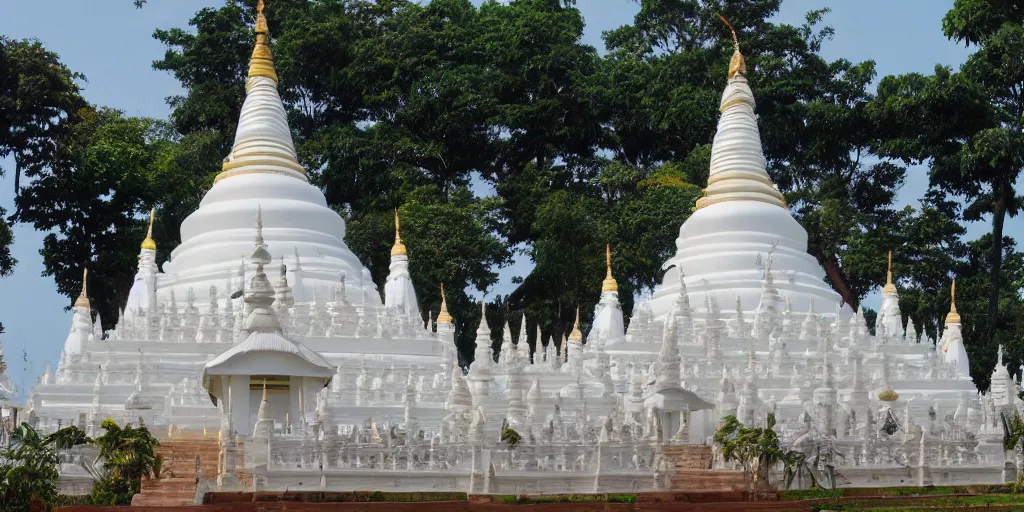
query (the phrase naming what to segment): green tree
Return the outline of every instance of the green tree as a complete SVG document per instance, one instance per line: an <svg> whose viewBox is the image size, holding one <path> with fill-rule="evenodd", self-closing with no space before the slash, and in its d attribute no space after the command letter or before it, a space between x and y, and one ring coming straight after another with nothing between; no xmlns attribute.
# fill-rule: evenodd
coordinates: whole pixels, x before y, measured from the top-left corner
<svg viewBox="0 0 1024 512"><path fill-rule="evenodd" d="M962 67L961 72L986 99L987 124L964 126L955 152L944 152L932 157L932 183L964 198L968 204L964 215L966 220L978 220L991 214L993 243L990 247L992 270L988 291L987 334L994 337L999 323L999 307L1003 276L1001 272L1005 218L1015 216L1020 211L1020 201L1014 187L1024 166L1024 120L1024 100L1020 92L1024 87L1024 12L1012 2L1000 2L989 0L957 0L943 19L943 29L946 36L953 40L978 47ZM959 104L957 109L971 108L974 104Z"/></svg>
<svg viewBox="0 0 1024 512"><path fill-rule="evenodd" d="M107 473L93 485L92 500L94 505L129 505L134 495L140 492L142 478L152 478L159 470L162 462L156 451L159 441L153 437L145 425L134 427L129 424L122 428L109 418L100 425L106 431L92 442L99 448L98 459Z"/></svg>
<svg viewBox="0 0 1024 512"><path fill-rule="evenodd" d="M32 181L18 197L16 220L32 224L37 230L50 231L43 243L44 274L53 277L60 292L72 299L81 291L82 268L89 267L92 292L103 291L92 298L93 308L109 321L115 319L133 281L139 245L145 236L147 214L152 206L172 205L169 210L173 211L177 200L189 187L190 177L176 175L177 166L173 164L175 146L160 123L149 119L129 118L114 109L80 109L77 122L60 140L60 147L51 165L35 174ZM165 255L174 245L166 242L162 247Z"/></svg>
<svg viewBox="0 0 1024 512"><path fill-rule="evenodd" d="M21 191L21 176L33 178L52 164L58 150L57 140L66 132L74 121L78 110L86 104L80 95L78 82L85 77L73 72L61 62L58 55L47 50L38 40L13 40L0 35L0 159L11 157L13 169L0 169L0 174L13 170L15 195ZM10 222L0 222L0 276L8 276L17 263L10 251L14 238ZM0 217L6 217L7 212L0 207ZM0 334L4 330L0 324Z"/></svg>
<svg viewBox="0 0 1024 512"><path fill-rule="evenodd" d="M757 499L760 479L763 475L767 486L767 478L772 466L782 461L787 456L780 447L778 435L774 430L776 422L774 414L769 413L764 427L746 427L733 415L728 415L714 435L714 441L721 447L723 456L726 461L734 461L740 464L744 472L748 474L751 482L754 499Z"/></svg>
<svg viewBox="0 0 1024 512"><path fill-rule="evenodd" d="M11 446L0 455L0 459L4 460L0 467L0 510L7 512L28 512L33 501L49 502L56 496L58 476L56 466L58 459L56 452L44 443L42 437L28 424L24 423L11 434Z"/></svg>
<svg viewBox="0 0 1024 512"><path fill-rule="evenodd" d="M11 432L10 446L0 452L0 512L26 512L33 509L33 503L51 504L57 495L58 472L56 467L59 462L58 452L91 442L79 428L73 426L60 429L44 438L27 423L23 423Z"/></svg>
<svg viewBox="0 0 1024 512"><path fill-rule="evenodd" d="M33 177L47 166L56 157L58 137L67 131L74 121L77 111L86 105L80 94L79 83L85 76L73 72L61 62L58 55L49 51L38 40L13 40L0 36L0 158L11 156L14 162L15 194L20 191L22 176Z"/></svg>
<svg viewBox="0 0 1024 512"><path fill-rule="evenodd" d="M972 245L990 252L984 259L971 255L974 266L962 266L956 274L986 274L987 306L968 318L971 323L965 329L970 354L972 344L982 344L986 369L972 370L976 381L987 387L988 375L995 357L995 346L988 343L1018 329L1010 321L1018 314L1016 303L1004 300L1005 294L1020 286L1013 282L1013 270L1004 269L1007 239L1003 234L1005 219L1019 212L1019 200L1013 188L1024 162L1020 115L1024 105L1018 93L1024 85L1024 65L1018 50L1024 43L1024 30L1019 10L1006 3L977 0L958 0L944 18L943 30L950 39L976 46L977 50L957 72L938 65L932 75L910 74L884 78L880 84L877 105L873 106L880 130L888 140L880 146L882 152L909 162L928 164L931 187L950 200L965 203L959 215L963 220L974 221L991 218L993 237Z"/></svg>

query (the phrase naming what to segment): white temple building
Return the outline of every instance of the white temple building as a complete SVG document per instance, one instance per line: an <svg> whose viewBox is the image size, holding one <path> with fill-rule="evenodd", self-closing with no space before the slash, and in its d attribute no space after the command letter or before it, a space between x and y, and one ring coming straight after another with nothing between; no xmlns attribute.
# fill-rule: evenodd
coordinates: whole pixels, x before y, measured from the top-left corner
<svg viewBox="0 0 1024 512"><path fill-rule="evenodd" d="M494 363L486 317L478 326L475 360L465 377L456 360L453 320L444 301L433 323L422 321L409 270L410 257L399 235L399 217L383 301L362 264L345 244L345 223L308 179L296 156L274 70L262 9L234 148L199 208L181 224L182 243L159 269L151 231L141 246L137 276L120 320L107 329L91 313L85 280L57 371L47 371L28 396L28 419L45 432L76 423L94 435L103 419L144 423L163 436L205 435L221 443L217 480L219 488L457 490L472 492L636 491L667 488L671 482L673 446L703 447L715 468L731 468L709 445L720 419L731 414L748 424L761 424L774 412L783 444L819 457L815 471L833 471L840 486L1002 482L1023 463L1003 452L1001 413L1019 410L1018 388L999 358L990 393L980 395L971 381L955 301L938 344L902 320L891 270L874 336L860 311L851 311L826 284L824 271L807 251L807 236L767 174L747 72L737 46L722 99L708 186L693 215L680 227L676 254L665 263L666 275L648 302L639 302L626 328L608 248L608 269L590 333L581 332L579 316L557 356L553 345L528 347L524 319L516 329L505 325L499 359ZM500 440L504 424L524 438L515 448Z"/></svg>

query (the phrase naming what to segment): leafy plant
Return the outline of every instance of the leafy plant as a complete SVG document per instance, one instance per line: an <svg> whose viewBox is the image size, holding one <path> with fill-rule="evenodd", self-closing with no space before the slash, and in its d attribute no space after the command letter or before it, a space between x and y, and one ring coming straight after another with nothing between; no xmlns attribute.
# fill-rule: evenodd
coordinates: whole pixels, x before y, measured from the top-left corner
<svg viewBox="0 0 1024 512"><path fill-rule="evenodd" d="M78 428L73 426L64 428L44 438L27 423L22 423L12 434L9 448L0 452L0 512L28 511L33 501L51 503L57 496L57 485L58 473L56 467L59 462L58 450L71 448L92 441Z"/></svg>
<svg viewBox="0 0 1024 512"><path fill-rule="evenodd" d="M744 425L733 415L727 416L723 424L715 433L714 440L722 449L724 460L738 462L751 479L752 488L755 500L758 492L758 481L763 469L767 481L768 468L787 459L787 454L781 449L778 436L774 429L776 422L774 414L768 414L765 427L748 427Z"/></svg>
<svg viewBox="0 0 1024 512"><path fill-rule="evenodd" d="M97 460L105 472L95 483L91 494L95 505L129 505L134 495L140 492L142 478L154 478L159 472L162 460L155 451L159 443L144 425L137 427L126 425L123 429L111 419L107 419L100 425L106 432L93 441L100 451Z"/></svg>
<svg viewBox="0 0 1024 512"><path fill-rule="evenodd" d="M1024 419L1016 412L1013 417L1008 419L1004 413L1001 417L1004 430L1004 450L1009 451L1017 450L1022 448L1022 441L1024 441Z"/></svg>
<svg viewBox="0 0 1024 512"><path fill-rule="evenodd" d="M522 438L520 434L508 424L507 420L503 420L501 430L500 441L507 443L510 448L513 448L519 444Z"/></svg>

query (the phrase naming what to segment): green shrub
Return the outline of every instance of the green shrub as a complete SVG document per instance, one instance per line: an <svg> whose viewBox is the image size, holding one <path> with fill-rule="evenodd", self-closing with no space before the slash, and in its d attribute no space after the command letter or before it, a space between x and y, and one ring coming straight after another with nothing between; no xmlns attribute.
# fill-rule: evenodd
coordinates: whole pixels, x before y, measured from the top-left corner
<svg viewBox="0 0 1024 512"><path fill-rule="evenodd" d="M52 510L63 507L78 506L90 506L94 505L91 495L68 495L60 494L50 501L49 505L49 509Z"/></svg>
<svg viewBox="0 0 1024 512"><path fill-rule="evenodd" d="M610 503L635 503L639 497L634 494L609 494L607 497L607 501Z"/></svg>
<svg viewBox="0 0 1024 512"><path fill-rule="evenodd" d="M95 482L91 496L94 504L103 506L130 505L133 496L140 492L142 478L155 478L164 463L155 450L159 443L151 434L145 425L120 427L113 420L108 418L102 422L101 427L106 431L103 435L91 441L100 449L99 457L106 475Z"/></svg>
<svg viewBox="0 0 1024 512"><path fill-rule="evenodd" d="M840 499L843 495L843 490L839 489L826 489L818 487L812 489L802 490L792 490L782 491L780 500L804 500L827 499Z"/></svg>
<svg viewBox="0 0 1024 512"><path fill-rule="evenodd" d="M401 503L424 502L449 501L465 501L469 499L467 493L451 492L389 492L375 491L369 494L369 502L386 502Z"/></svg>

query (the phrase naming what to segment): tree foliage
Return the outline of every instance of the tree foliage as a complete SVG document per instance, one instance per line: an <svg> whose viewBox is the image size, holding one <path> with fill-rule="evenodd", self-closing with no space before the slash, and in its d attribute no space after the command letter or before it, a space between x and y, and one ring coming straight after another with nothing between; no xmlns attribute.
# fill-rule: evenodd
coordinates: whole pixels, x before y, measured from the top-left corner
<svg viewBox="0 0 1024 512"><path fill-rule="evenodd" d="M70 129L78 111L85 103L80 94L78 82L84 78L64 65L56 54L47 50L40 41L33 40L13 40L0 35L0 159L10 158L14 169L0 168L0 176L9 171L14 173L14 193L21 191L21 177L33 178L53 163L58 151L58 139ZM14 237L10 222L0 222L0 277L10 275L17 263L10 250ZM6 210L0 207L0 216L6 216Z"/></svg>
<svg viewBox="0 0 1024 512"><path fill-rule="evenodd" d="M163 462L155 450L159 443L144 425L119 427L112 419L105 419L101 425L106 432L93 440L78 426L67 426L43 437L27 423L23 423L12 432L10 448L0 451L0 512L27 512L35 501L50 506L57 504L57 464L61 462L61 453L81 445L95 445L99 451L96 459L87 469L97 466L102 468L89 499L89 505L128 505L134 495L140 491L142 478L154 477Z"/></svg>
<svg viewBox="0 0 1024 512"><path fill-rule="evenodd" d="M714 441L722 450L722 454L725 461L734 461L740 464L744 471L750 476L754 496L757 497L759 476L763 473L767 479L770 468L788 456L780 446L778 435L774 429L776 422L774 414L768 413L765 426L759 427L749 427L742 424L734 415L730 415L723 419L723 423L714 434Z"/></svg>
<svg viewBox="0 0 1024 512"><path fill-rule="evenodd" d="M106 472L103 477L96 481L91 496L93 505L129 505L133 496L141 491L141 479L154 477L160 469L162 461L156 450L159 442L144 425L135 427L130 424L120 427L112 419L105 419L101 425L105 432L92 441L99 449L98 460Z"/></svg>
<svg viewBox="0 0 1024 512"><path fill-rule="evenodd" d="M27 423L23 423L12 431L9 447L0 451L0 512L26 512L33 509L34 503L48 504L53 502L57 495L57 489L59 452L83 444L91 442L81 430L73 426L60 429L44 438Z"/></svg>
<svg viewBox="0 0 1024 512"><path fill-rule="evenodd" d="M105 108L83 108L78 113L79 120L60 140L60 146L52 164L35 175L33 181L17 199L18 211L14 219L31 224L37 229L50 232L45 238L40 252L43 256L46 275L54 276L58 291L70 298L76 297L82 286L83 267L90 267L90 284L93 295L92 306L104 319L113 320L127 298L135 273L140 242L145 236L147 214L151 207L174 203L189 185L189 176L177 176L174 162L176 145L162 123L148 119L126 117L120 112ZM164 254L168 254L177 236L168 236L167 243L162 244ZM167 226L161 217L160 227Z"/></svg>
<svg viewBox="0 0 1024 512"><path fill-rule="evenodd" d="M1024 104L1019 94L1024 86L1024 65L1020 51L1024 46L1024 29L1018 8L1011 3L986 0L957 0L942 22L945 35L951 39L977 47L958 71L938 65L932 75L910 74L887 77L880 82L878 100L872 105L882 139L878 146L879 153L911 163L928 164L932 196L948 205L943 209L959 221L991 220L991 235L969 244L969 253L953 251L949 275L960 275L965 283L975 276L981 286L965 284L963 297L972 311L964 333L975 379L985 389L998 342L1008 343L1012 367L1019 365L1020 350L1017 341L1020 283L1015 276L1013 241L1004 236L1005 219L1019 213L1020 201L1014 188L1024 164L1021 115ZM978 297L984 297L985 308L972 307ZM975 250L989 251L985 256L976 255Z"/></svg>

